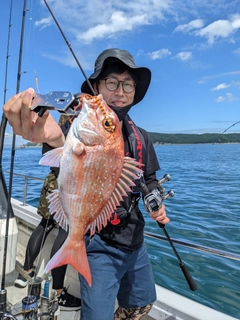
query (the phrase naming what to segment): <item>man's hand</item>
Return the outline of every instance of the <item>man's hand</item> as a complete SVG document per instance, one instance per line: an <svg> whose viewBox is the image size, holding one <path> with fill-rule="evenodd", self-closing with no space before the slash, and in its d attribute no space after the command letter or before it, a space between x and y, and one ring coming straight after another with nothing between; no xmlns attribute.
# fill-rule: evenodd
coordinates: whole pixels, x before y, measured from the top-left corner
<svg viewBox="0 0 240 320"><path fill-rule="evenodd" d="M157 221L163 224L166 224L170 222L170 220L167 216L166 213L165 206L163 203L161 207L159 210L152 212L149 213L149 214L152 219Z"/></svg>
<svg viewBox="0 0 240 320"><path fill-rule="evenodd" d="M42 117L38 117L38 116L35 112L31 111L31 104L34 97L35 93L34 89L30 88L25 91L15 95L7 101L3 107L3 111L9 123L12 127L15 134L20 136L24 139L28 140L35 143L41 143L45 142L54 147L60 147L64 145L65 138L60 128L54 119L47 110Z"/></svg>

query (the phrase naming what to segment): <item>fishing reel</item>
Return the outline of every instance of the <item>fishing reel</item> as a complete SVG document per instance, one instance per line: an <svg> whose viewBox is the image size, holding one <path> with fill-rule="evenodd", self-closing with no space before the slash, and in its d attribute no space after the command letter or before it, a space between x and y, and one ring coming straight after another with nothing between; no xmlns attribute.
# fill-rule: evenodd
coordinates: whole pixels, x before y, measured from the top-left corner
<svg viewBox="0 0 240 320"><path fill-rule="evenodd" d="M58 304L58 300L56 295L56 291L52 287L52 278L50 275L44 282L44 289L42 293L42 286L43 278L39 277L36 277L33 279L28 276L28 295L23 298L21 302L16 304L12 306L11 313L5 313L2 319L0 311L0 320L4 319L11 319L18 320L16 319L33 320L39 320L37 319L46 320L56 320L58 315L60 314L60 309ZM22 270L20 270L17 264L17 268L23 276Z"/></svg>
<svg viewBox="0 0 240 320"><path fill-rule="evenodd" d="M162 183L167 182L171 180L171 178L169 174L165 174L158 182L159 185L159 189L155 189L150 192L149 191L146 185L142 180L140 177L140 186L143 196L144 205L147 212L149 212L149 213L158 211L161 207L162 205L162 201L163 201L174 196L174 192L170 189L165 195L165 188L163 188Z"/></svg>

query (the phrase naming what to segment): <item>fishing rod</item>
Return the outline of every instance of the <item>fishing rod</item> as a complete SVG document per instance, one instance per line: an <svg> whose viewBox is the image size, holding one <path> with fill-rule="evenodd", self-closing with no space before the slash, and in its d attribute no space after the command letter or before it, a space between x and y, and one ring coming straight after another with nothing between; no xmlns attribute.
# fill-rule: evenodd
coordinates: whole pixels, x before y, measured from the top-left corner
<svg viewBox="0 0 240 320"><path fill-rule="evenodd" d="M8 32L8 39L7 43L6 60L5 75L4 88L4 95L3 104L5 104L6 100L7 85L8 73L8 64L10 55L9 54L10 40L11 30L12 22L11 24L12 16L12 0L11 0L10 7L9 21ZM7 124L7 120L4 114L5 113L2 113L2 117L0 131L0 164L2 168L2 157L3 151L4 139L5 129Z"/></svg>
<svg viewBox="0 0 240 320"><path fill-rule="evenodd" d="M11 206L11 203L9 207L8 193L5 179L3 175L2 164L2 160L4 141L5 131L7 123L7 120L3 112L2 116L0 130L0 179L1 201L1 208L2 212L0 212L3 216L4 211L7 212L6 221L5 241L4 248L3 262L2 269L3 269L2 274L2 278L5 277L6 261L6 255L7 249L6 251L8 233L10 214L14 213ZM4 86L4 98L3 103L5 104L6 100L7 82L8 75L8 71L9 51L10 41L12 14L12 0L11 0L10 5L8 32L7 48L6 55L5 81ZM7 292L2 284L0 292L0 318L9 316L6 310Z"/></svg>
<svg viewBox="0 0 240 320"><path fill-rule="evenodd" d="M8 240L9 225L10 215L12 210L11 201L12 184L13 176L14 159L15 153L15 145L16 137L13 132L12 144L11 157L10 170L9 185L8 194L6 189L4 190L7 197L7 206L6 227L5 238L3 256L2 276L1 287L1 312L0 317L6 319L6 318L17 319L12 315L6 311L6 306L7 296L5 287L6 269L7 252ZM18 71L17 78L16 93L19 93L21 73L22 50L23 44L23 39L25 22L26 6L26 0L24 0L22 20L21 34L20 41L19 57L18 66ZM7 122L6 117L5 119L3 115L3 127L1 133L3 137L5 133L5 129ZM12 4L11 2L10 18L11 20ZM1 177L2 181L4 181L3 174ZM7 60L9 56L7 52ZM1 148L3 148L3 144L2 142ZM1 151L1 158L2 156L2 149ZM9 48L9 42L8 43L8 50ZM10 41L10 35L8 40ZM7 81L5 78L5 83ZM8 24L11 25L11 22ZM8 67L8 62L7 65ZM5 94L4 97L5 99Z"/></svg>
<svg viewBox="0 0 240 320"><path fill-rule="evenodd" d="M3 254L2 273L2 277L0 295L0 319L17 319L13 315L7 312L7 293L5 287L6 264L7 256L8 234L10 216L14 217L13 211L10 200L10 195L8 192L5 179L3 174L2 167L2 159L4 143L5 132L7 123L7 119L3 112L1 121L0 132L0 179L1 201L1 206L2 214L6 211L6 222L4 248ZM4 88L4 98L3 102L5 105L6 99L8 73L9 50L11 29L12 23L11 24L12 18L12 0L11 0L10 5L9 23L8 32L7 50L6 57L5 81Z"/></svg>
<svg viewBox="0 0 240 320"><path fill-rule="evenodd" d="M7 239L9 222L9 214L7 213L11 210L8 210L8 197L6 184L5 180L3 176L2 167L2 160L4 141L5 131L7 123L7 120L3 112L2 116L0 132L0 156L1 178L1 191L3 197L5 201L4 202L2 198L1 204L1 208L2 210L1 215L5 211L7 212L6 221L5 244L7 243ZM9 54L10 40L11 30L12 22L11 24L12 16L12 0L11 0L10 7L9 21L8 32L8 39L7 43L6 62L5 75L4 90L4 97L3 104L5 104L6 100L7 85L8 71ZM2 278L6 277L5 276L6 258L6 254L5 247L7 246L4 246L3 267L2 274ZM4 290L4 286L2 282L1 290Z"/></svg>
<svg viewBox="0 0 240 320"><path fill-rule="evenodd" d="M220 134L219 134L217 138L219 142L221 136L232 127L239 123L240 123L240 121L238 121L236 122L227 128Z"/></svg>
<svg viewBox="0 0 240 320"><path fill-rule="evenodd" d="M47 7L53 19L57 26L65 41L76 62L82 73L93 95L97 95L96 94L91 84L82 67L73 50L71 46L71 45L67 39L60 26L57 20L48 4L46 0L43 0Z"/></svg>
<svg viewBox="0 0 240 320"><path fill-rule="evenodd" d="M239 254L229 253L225 251L216 249L209 247L201 246L191 243L184 241L179 240L171 238L171 241L174 243L193 249L210 254L211 254L226 258L233 260L240 261L240 256ZM165 241L167 242L168 240L166 237L159 235L155 233L145 231L144 234L146 236L155 239Z"/></svg>
<svg viewBox="0 0 240 320"><path fill-rule="evenodd" d="M165 174L163 178L158 181L158 183L160 187L160 195L156 192L150 192L144 180L143 176L140 176L140 180L139 187L142 193L143 197L143 199L146 211L150 213L158 211L161 207L162 205L162 201L174 195L173 191L169 191L165 196L164 189L161 185L164 181L169 181L171 178L169 174ZM198 288L190 273L186 266L182 260L175 247L172 240L167 231L164 224L163 224L158 221L157 220L158 225L163 231L165 235L167 240L172 248L174 253L177 258L180 267L191 290L194 291Z"/></svg>
<svg viewBox="0 0 240 320"><path fill-rule="evenodd" d="M13 179L13 174L14 160L15 152L16 136L13 132L12 143L11 155L10 170L9 180L8 199L8 209L7 213L6 232L5 238L4 253L3 266L2 277L1 290L5 289L5 283L6 261L7 251L8 237L9 217L10 213L11 203L12 183ZM18 66L17 80L16 89L16 94L19 93L20 86L21 72L22 53L23 41L24 34L25 20L26 10L27 12L26 5L26 1L28 0L24 0L24 2L22 20L21 34L20 41L19 57Z"/></svg>

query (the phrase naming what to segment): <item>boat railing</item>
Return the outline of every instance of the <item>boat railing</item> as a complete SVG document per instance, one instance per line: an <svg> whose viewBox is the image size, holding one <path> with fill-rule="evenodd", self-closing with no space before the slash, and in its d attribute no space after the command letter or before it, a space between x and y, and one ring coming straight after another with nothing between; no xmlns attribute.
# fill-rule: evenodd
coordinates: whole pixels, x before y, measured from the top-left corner
<svg viewBox="0 0 240 320"><path fill-rule="evenodd" d="M217 249L200 245L196 245L196 244L185 241L178 240L173 238L171 238L171 241L176 244L206 253L215 255L233 260L235 260L240 261L240 255L238 254L232 253ZM144 234L146 236L150 238L151 238L167 242L169 240L164 236L162 236L155 233L145 231Z"/></svg>
<svg viewBox="0 0 240 320"><path fill-rule="evenodd" d="M44 179L42 178L40 178L27 175L15 173L13 173L13 176L17 176L24 179L23 197L23 201L22 206L27 206L27 193L28 183L29 179L34 180L42 181L43 183ZM3 171L5 172L4 173L9 174L11 173L7 171Z"/></svg>
<svg viewBox="0 0 240 320"><path fill-rule="evenodd" d="M179 245L190 248L195 250L204 252L210 254L216 255L222 257L228 258L228 259L240 261L240 255L238 254L231 253L216 249L199 245L192 243L171 238L172 242ZM33 180L44 181L44 179L27 175L21 174L13 173L13 176L17 176L24 179L23 200L22 206L27 206L26 199L27 201L27 194L28 182L31 178ZM144 235L145 236L149 238L153 238L157 240L164 241L168 241L168 239L164 236L162 236L158 234L146 231L145 230ZM3 172L9 174L11 173L7 171L6 171Z"/></svg>

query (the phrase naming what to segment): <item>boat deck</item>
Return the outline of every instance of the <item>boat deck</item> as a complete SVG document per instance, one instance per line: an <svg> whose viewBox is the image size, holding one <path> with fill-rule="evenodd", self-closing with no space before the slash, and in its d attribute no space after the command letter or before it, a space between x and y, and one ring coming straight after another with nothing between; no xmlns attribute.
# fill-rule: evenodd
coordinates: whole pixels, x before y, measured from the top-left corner
<svg viewBox="0 0 240 320"><path fill-rule="evenodd" d="M5 287L7 291L7 310L9 311L19 320L23 319L22 315L19 315L22 309L22 299L28 295L28 285L24 288L19 288L14 286L14 282L17 277L19 272L22 268L25 256L26 244L35 227L39 222L39 215L29 214L28 219L29 223L26 225L22 219L22 215L26 213L25 211L34 210L30 205L26 208L20 205L19 207L19 213L16 208L15 213L19 216L16 218L18 231L18 240L17 249L15 257L15 269L11 272L6 274L5 283ZM44 279L44 269L49 258L49 254L53 243L58 231L56 227L48 236L38 258L35 262L36 268L36 276ZM77 271L70 266L68 266L64 282L64 286L68 288L69 293L80 298L80 286ZM80 320L80 311L64 311L58 310L57 315L57 320ZM146 315L142 320L153 320L156 319ZM10 238L10 243L7 245L12 245ZM42 286L42 293L43 291L43 281Z"/></svg>
<svg viewBox="0 0 240 320"><path fill-rule="evenodd" d="M21 311L22 303L22 299L27 296L28 287L23 289L14 287L14 283L19 271L19 267L23 265L26 247L28 240L34 229L39 223L40 218L36 212L36 208L29 206L23 206L22 203L12 198L12 203L18 231L17 248L16 253L10 237L8 244L8 259L11 254L14 262L10 270L6 276L7 301L9 308L14 306L12 312L17 320L23 319L21 315L16 315ZM237 320L237 318L232 317L217 311L160 286L156 285L157 299L148 316L144 316L141 320ZM39 256L35 262L36 267L36 275L44 279L44 269L49 259L50 252L58 230L54 228L47 238ZM80 298L80 286L77 272L69 264L63 285L68 288L69 293ZM61 311L57 316L57 320L80 320L80 311ZM1 244L0 249L1 252Z"/></svg>
<svg viewBox="0 0 240 320"><path fill-rule="evenodd" d="M11 311L15 318L19 319L20 320L24 318L20 315L18 315L21 310L22 306L22 299L28 295L28 285L24 288L18 288L14 286L14 282L17 276L18 276L18 273L15 269L11 274L7 275L6 279L7 301L7 310ZM80 320L81 311L63 311L59 310L56 312L57 316L57 320ZM147 315L142 318L142 320L155 320L155 319ZM166 318L169 320L173 320L177 319L174 317L170 317L172 318Z"/></svg>

